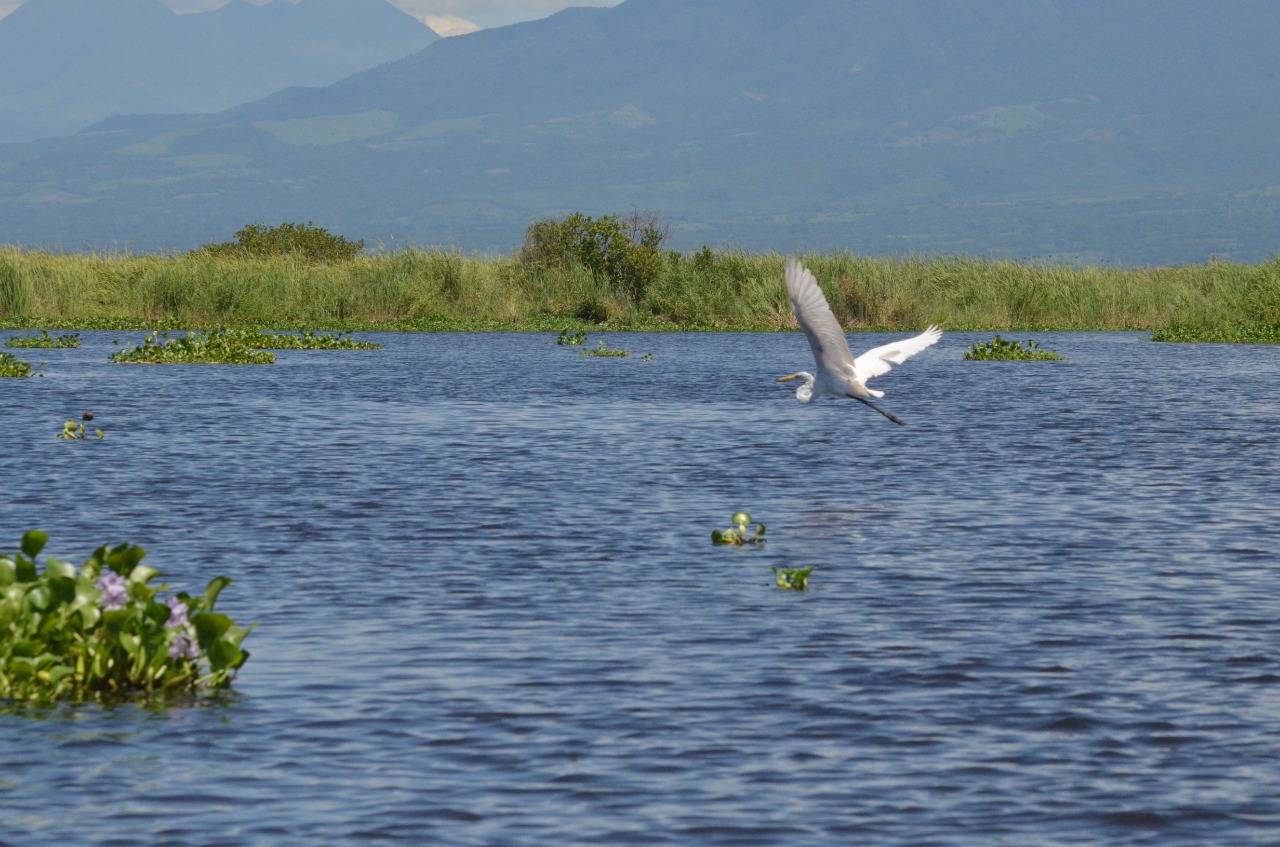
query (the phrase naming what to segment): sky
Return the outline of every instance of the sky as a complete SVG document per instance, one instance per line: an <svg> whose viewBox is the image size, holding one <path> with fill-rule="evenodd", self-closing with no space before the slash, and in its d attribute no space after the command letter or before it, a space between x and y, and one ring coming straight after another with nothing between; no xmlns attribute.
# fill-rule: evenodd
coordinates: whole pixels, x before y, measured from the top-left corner
<svg viewBox="0 0 1280 847"><path fill-rule="evenodd" d="M394 5L421 20L441 35L455 35L545 17L569 6L615 6L622 0L388 0ZM204 12L224 5L228 0L160 0L179 13ZM3 17L21 5L21 0L0 0L0 17ZM261 4L269 0L248 0Z"/></svg>

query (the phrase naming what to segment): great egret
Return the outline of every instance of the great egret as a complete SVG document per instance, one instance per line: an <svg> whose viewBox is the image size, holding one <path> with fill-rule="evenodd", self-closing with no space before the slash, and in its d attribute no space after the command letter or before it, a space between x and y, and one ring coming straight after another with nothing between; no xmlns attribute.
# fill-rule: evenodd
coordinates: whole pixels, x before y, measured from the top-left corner
<svg viewBox="0 0 1280 847"><path fill-rule="evenodd" d="M943 333L933 325L919 335L874 348L854 358L850 350L844 331L831 310L813 274L796 259L790 258L786 265L786 285L797 321L808 340L815 358L817 375L801 372L779 378L780 382L799 378L804 382L796 389L796 399L806 404L825 394L858 400L899 425L904 425L902 420L872 403L868 397L882 398L884 392L866 387L866 381L890 371L893 365L899 364L937 342Z"/></svg>

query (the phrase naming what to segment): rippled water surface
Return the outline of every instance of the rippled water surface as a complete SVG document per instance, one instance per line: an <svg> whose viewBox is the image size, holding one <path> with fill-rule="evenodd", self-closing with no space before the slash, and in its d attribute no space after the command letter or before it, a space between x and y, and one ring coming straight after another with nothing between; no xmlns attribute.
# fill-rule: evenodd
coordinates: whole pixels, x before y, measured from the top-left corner
<svg viewBox="0 0 1280 847"><path fill-rule="evenodd" d="M1037 334L1037 341L1068 356L1064 363L963 362L964 347L985 337L955 333L876 383L903 428L850 401L800 406L776 377L812 363L800 334L608 334L631 359L586 359L546 334L387 334L377 352L282 351L270 367L106 365L112 338L135 343L142 334L85 332L81 350L11 351L44 364L42 379L0 381L0 548L13 549L29 527L50 532L49 553L79 563L100 543L138 542L173 587L196 590L217 573L233 577L219 608L256 628L245 644L254 653L226 701L172 708L72 706L0 709L0 844L201 845L398 843L450 845L839 845L1280 844L1280 435L1280 347L1155 344L1136 334ZM712 548L708 534L741 507L769 526L764 550ZM53 435L85 410L108 432L102 443L59 443ZM806 594L778 590L768 567L818 565ZM890 338L852 335L857 350Z"/></svg>

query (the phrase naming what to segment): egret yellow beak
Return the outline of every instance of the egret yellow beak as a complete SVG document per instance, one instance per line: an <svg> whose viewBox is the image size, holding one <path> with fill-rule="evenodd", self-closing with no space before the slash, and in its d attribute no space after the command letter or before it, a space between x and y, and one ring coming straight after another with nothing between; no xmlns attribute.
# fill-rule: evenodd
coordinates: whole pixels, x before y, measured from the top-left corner
<svg viewBox="0 0 1280 847"><path fill-rule="evenodd" d="M798 373L787 376L781 377L776 380L780 382L793 380L799 377Z"/></svg>

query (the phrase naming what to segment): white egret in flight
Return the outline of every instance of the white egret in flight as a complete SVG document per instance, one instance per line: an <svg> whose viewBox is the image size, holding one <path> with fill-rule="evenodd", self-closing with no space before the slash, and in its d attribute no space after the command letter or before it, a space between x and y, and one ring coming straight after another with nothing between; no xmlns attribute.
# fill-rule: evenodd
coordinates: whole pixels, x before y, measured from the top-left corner
<svg viewBox="0 0 1280 847"><path fill-rule="evenodd" d="M868 397L882 398L884 392L866 387L866 381L890 371L893 365L899 364L937 342L943 333L933 325L919 335L874 348L854 358L850 350L844 331L831 310L813 274L796 259L790 258L786 265L786 284L797 322L807 338L815 358L817 375L801 372L779 378L780 382L799 378L804 382L796 390L797 400L806 404L825 394L855 399L870 407L897 424L902 425L902 420L872 403Z"/></svg>

